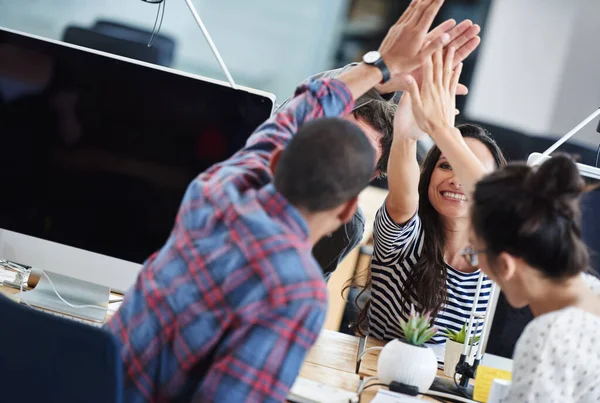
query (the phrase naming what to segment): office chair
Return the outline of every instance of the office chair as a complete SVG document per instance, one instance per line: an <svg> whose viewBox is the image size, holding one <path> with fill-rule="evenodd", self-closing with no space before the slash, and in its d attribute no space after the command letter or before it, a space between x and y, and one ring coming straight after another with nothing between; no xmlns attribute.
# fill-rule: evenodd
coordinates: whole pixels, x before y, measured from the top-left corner
<svg viewBox="0 0 600 403"><path fill-rule="evenodd" d="M580 205L583 219L582 220L582 237L589 249L590 253L590 259L591 267L597 276L600 276L600 189L596 189L582 195Z"/></svg>
<svg viewBox="0 0 600 403"><path fill-rule="evenodd" d="M122 403L122 364L116 339L109 333L104 330L44 313L16 303L0 294L0 316L3 322L0 331L0 381L3 386L1 394L2 401L25 403L51 402Z"/></svg>
<svg viewBox="0 0 600 403"><path fill-rule="evenodd" d="M120 38L147 46L152 33L151 31L108 20L97 20L92 27L93 31ZM160 33L155 36L152 47L159 49L160 57L159 64L168 67L172 65L174 57L176 44L175 40L171 36Z"/></svg>
<svg viewBox="0 0 600 403"><path fill-rule="evenodd" d="M62 36L62 41L81 46L137 60L168 67L172 65L174 54L175 42L163 36L158 35L152 46L147 46L151 33L147 31L147 35L142 35L142 31L124 26L117 26L111 27L104 23L96 27L88 28L84 27L72 26L67 27Z"/></svg>

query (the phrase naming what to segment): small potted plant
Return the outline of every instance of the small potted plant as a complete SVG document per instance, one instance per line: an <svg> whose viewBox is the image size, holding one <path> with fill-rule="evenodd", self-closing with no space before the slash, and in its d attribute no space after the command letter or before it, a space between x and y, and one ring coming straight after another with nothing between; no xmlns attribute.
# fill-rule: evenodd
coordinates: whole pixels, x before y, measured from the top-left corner
<svg viewBox="0 0 600 403"><path fill-rule="evenodd" d="M466 322L459 332L449 329L445 329L441 332L447 337L444 356L444 374L449 377L454 377L456 366L460 359L465 341L467 337L466 333ZM466 361L470 364L473 364L475 349L471 349L471 353ZM469 338L469 344L476 344L479 340L479 336Z"/></svg>
<svg viewBox="0 0 600 403"><path fill-rule="evenodd" d="M401 320L400 324L405 338L389 341L381 352L378 361L378 379L382 382L389 385L393 381L409 386L417 387L420 393L426 392L434 381L437 371L437 360L434 351L425 345L437 332L438 328L431 325L430 314L421 315L416 313L413 305L408 321Z"/></svg>

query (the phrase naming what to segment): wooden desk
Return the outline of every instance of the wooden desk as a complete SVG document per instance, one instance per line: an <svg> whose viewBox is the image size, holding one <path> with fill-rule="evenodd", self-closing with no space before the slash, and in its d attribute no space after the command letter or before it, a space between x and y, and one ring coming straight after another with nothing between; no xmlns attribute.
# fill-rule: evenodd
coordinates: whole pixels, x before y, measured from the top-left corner
<svg viewBox="0 0 600 403"><path fill-rule="evenodd" d="M354 374L356 369L356 362L358 358L358 354L360 339L359 337L344 334L337 332L324 329L315 343L307 355L305 362L319 366Z"/></svg>
<svg viewBox="0 0 600 403"><path fill-rule="evenodd" d="M315 343L307 355L304 363L298 376L344 390L356 392L360 385L360 377L355 372L360 340L360 338L324 329Z"/></svg>
<svg viewBox="0 0 600 403"><path fill-rule="evenodd" d="M363 358L358 374L355 373L360 338L327 330L323 330L316 343L309 352L301 369L299 376L345 390L357 392L360 384L360 379L377 375L377 361L380 351L368 352ZM370 402L375 396L380 387L374 386L365 390L361 395L360 403ZM385 345L385 342L367 336L364 348ZM427 397L423 397L422 401L436 401ZM443 371L438 371L438 376L443 376ZM368 383L377 383L376 379Z"/></svg>
<svg viewBox="0 0 600 403"><path fill-rule="evenodd" d="M360 385L360 379L359 375L311 363L305 362L301 368L299 376L313 381L318 382L334 387L349 391L356 392Z"/></svg>
<svg viewBox="0 0 600 403"><path fill-rule="evenodd" d="M365 354L362 359L359 367L358 374L362 379L377 375L377 363L381 350L373 350L375 351L370 351ZM361 402L370 402L375 396L377 392L381 387L377 386L366 389L361 395ZM370 337L366 337L365 343L363 351L371 347L381 347L385 346L386 342ZM438 377L450 379L444 374L443 370L438 369L437 374ZM421 398L425 401L437 401L434 399L424 396ZM376 383L379 381L373 380L366 384ZM473 384L474 380L471 380L471 384Z"/></svg>

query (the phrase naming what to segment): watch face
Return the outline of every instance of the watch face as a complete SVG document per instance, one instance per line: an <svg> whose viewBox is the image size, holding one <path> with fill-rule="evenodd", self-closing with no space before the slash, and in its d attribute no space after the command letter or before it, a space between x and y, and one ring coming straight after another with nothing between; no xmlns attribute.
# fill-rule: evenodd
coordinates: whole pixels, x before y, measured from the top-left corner
<svg viewBox="0 0 600 403"><path fill-rule="evenodd" d="M378 51L370 51L363 56L363 60L365 63L372 64L379 60L381 56L380 55Z"/></svg>

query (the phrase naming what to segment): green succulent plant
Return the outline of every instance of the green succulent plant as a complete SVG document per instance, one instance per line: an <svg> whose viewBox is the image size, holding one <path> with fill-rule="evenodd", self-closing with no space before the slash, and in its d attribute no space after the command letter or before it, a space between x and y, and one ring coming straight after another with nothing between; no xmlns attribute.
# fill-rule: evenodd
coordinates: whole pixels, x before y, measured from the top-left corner
<svg viewBox="0 0 600 403"><path fill-rule="evenodd" d="M400 319L400 326L403 332L405 341L410 344L417 346L421 346L428 341L438 332L438 328L435 326L431 326L431 321L430 312L423 315L415 312L414 306L411 305L411 312L407 321Z"/></svg>
<svg viewBox="0 0 600 403"><path fill-rule="evenodd" d="M443 329L442 332L448 339L456 342L460 344L464 344L466 337L466 322L459 332L449 329ZM478 342L481 336L474 336L474 341L472 337L469 341L469 344Z"/></svg>

